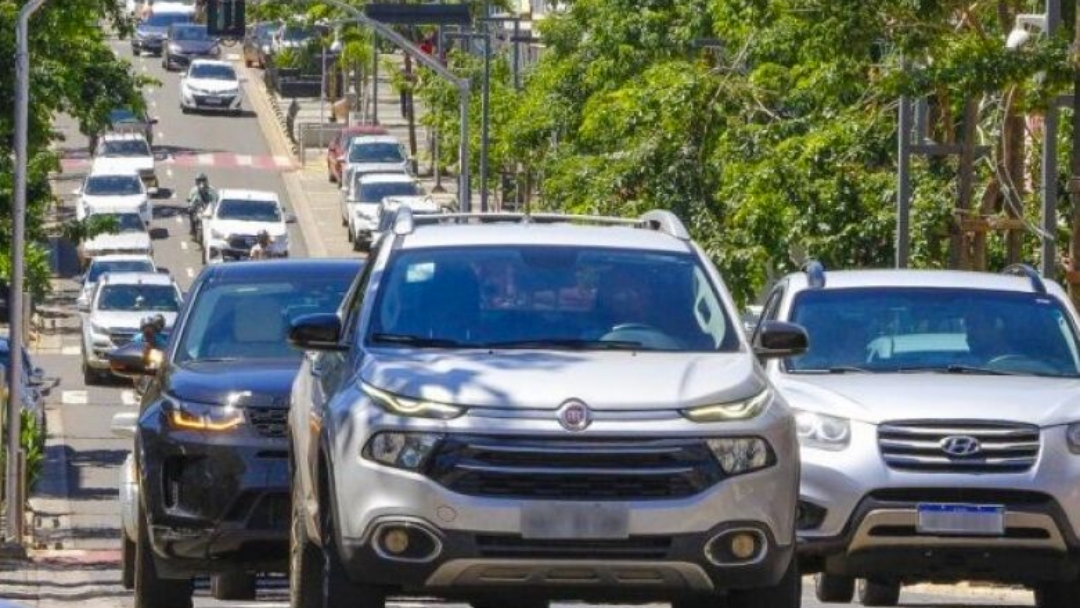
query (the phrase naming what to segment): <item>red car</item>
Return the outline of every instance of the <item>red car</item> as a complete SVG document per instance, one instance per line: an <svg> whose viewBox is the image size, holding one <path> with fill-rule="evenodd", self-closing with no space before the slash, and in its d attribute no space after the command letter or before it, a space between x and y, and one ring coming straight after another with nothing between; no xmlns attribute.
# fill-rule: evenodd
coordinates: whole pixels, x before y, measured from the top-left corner
<svg viewBox="0 0 1080 608"><path fill-rule="evenodd" d="M344 155L347 151L353 138L368 135L387 135L388 131L380 126L367 124L343 127L328 144L326 160L329 181L336 184L340 181Z"/></svg>

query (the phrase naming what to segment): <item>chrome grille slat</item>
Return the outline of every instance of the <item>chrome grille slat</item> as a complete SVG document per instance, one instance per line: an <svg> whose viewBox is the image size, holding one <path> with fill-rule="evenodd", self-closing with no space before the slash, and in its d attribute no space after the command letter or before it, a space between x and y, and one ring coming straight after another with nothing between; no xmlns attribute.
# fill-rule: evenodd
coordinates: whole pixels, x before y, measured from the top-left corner
<svg viewBox="0 0 1080 608"><path fill-rule="evenodd" d="M463 463L457 466L462 470L500 474L539 475L562 475L571 474L617 476L658 476L679 475L693 472L693 467L663 468L651 469L627 469L584 467L563 468L559 467L504 467Z"/></svg>
<svg viewBox="0 0 1080 608"><path fill-rule="evenodd" d="M878 431L878 446L885 463L892 469L948 473L953 472L1020 472L1031 468L1038 459L1040 447L1040 430L1034 425L1004 422L962 421L916 421L894 421L880 425ZM945 440L951 437L975 439L979 449L970 455L953 455L944 450Z"/></svg>

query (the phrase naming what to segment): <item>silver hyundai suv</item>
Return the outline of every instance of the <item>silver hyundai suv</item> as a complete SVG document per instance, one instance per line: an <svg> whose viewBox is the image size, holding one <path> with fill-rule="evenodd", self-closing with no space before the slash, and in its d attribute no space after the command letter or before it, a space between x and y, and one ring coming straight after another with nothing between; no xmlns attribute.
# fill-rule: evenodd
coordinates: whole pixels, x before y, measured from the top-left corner
<svg viewBox="0 0 1080 608"><path fill-rule="evenodd" d="M454 597L481 604L536 608L555 598L672 600L679 606L712 606L722 594L736 607L795 608L802 590L793 559L798 456L794 419L763 373L757 357L790 356L807 347L802 328L774 322L749 344L722 279L676 217L653 211L637 220L509 214L415 216L402 206L389 232L377 244L338 314L308 316L293 323L289 340L309 353L295 381L289 418L293 469L292 606L381 608L388 594Z"/></svg>
<svg viewBox="0 0 1080 608"><path fill-rule="evenodd" d="M804 272L788 276L775 287L765 304L762 319L795 322L806 328L811 346L804 355L768 363L771 380L795 410L802 449L802 470L798 525L800 567L805 572L817 572L817 597L826 602L851 602L856 588L864 605L896 605L902 584L923 581L989 580L1031 586L1041 607L1080 607L1080 347L1078 319L1063 290L1025 266L1011 267L1006 274L894 270L827 272L815 262Z"/></svg>

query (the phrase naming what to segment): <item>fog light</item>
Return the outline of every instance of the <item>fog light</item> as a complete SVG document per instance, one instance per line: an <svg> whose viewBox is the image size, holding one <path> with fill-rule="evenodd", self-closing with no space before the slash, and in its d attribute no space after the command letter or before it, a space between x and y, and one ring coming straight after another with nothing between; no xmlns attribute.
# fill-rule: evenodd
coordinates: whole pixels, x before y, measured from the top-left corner
<svg viewBox="0 0 1080 608"><path fill-rule="evenodd" d="M737 533L732 536L730 540L730 550L732 555L739 560L746 560L754 556L757 551L757 543L754 535L747 533Z"/></svg>
<svg viewBox="0 0 1080 608"><path fill-rule="evenodd" d="M395 528L387 531L383 536L383 545L389 553L396 554L402 554L409 548L409 536L407 532L399 528Z"/></svg>

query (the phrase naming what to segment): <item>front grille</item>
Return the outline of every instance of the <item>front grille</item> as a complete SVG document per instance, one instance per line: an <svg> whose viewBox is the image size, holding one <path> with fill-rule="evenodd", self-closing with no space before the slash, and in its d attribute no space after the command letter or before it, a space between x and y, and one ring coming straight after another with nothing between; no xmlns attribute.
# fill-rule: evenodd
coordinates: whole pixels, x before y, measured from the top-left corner
<svg viewBox="0 0 1080 608"><path fill-rule="evenodd" d="M643 537L624 540L544 540L524 539L518 536L478 535L476 539L477 548L481 556L487 558L581 559L604 559L649 560L666 558L670 550L672 542L668 537Z"/></svg>
<svg viewBox="0 0 1080 608"><path fill-rule="evenodd" d="M247 412L249 421L259 434L266 437L277 438L285 437L287 432L287 422L288 410L284 408L270 407L247 407Z"/></svg>
<svg viewBox="0 0 1080 608"><path fill-rule="evenodd" d="M707 489L722 479L723 474L706 444L700 440L646 439L634 441L606 440L564 440L517 437L451 436L437 447L425 470L431 478L453 491L468 495L492 497L567 500L656 500L691 496Z"/></svg>
<svg viewBox="0 0 1080 608"><path fill-rule="evenodd" d="M234 235L229 238L227 242L230 248L248 250L258 241L255 235Z"/></svg>
<svg viewBox="0 0 1080 608"><path fill-rule="evenodd" d="M120 347L128 344L133 340L135 333L133 332L112 332L109 334L111 342L117 347Z"/></svg>
<svg viewBox="0 0 1080 608"><path fill-rule="evenodd" d="M974 421L904 421L883 424L879 427L878 440L883 459L891 469L949 473L962 472L1017 472L1030 469L1038 458L1040 442L1039 427L1024 424ZM949 444L968 446L966 450L948 451Z"/></svg>
<svg viewBox="0 0 1080 608"><path fill-rule="evenodd" d="M260 499L252 511L247 525L253 529L286 529L291 513L290 497L286 494L267 494Z"/></svg>

